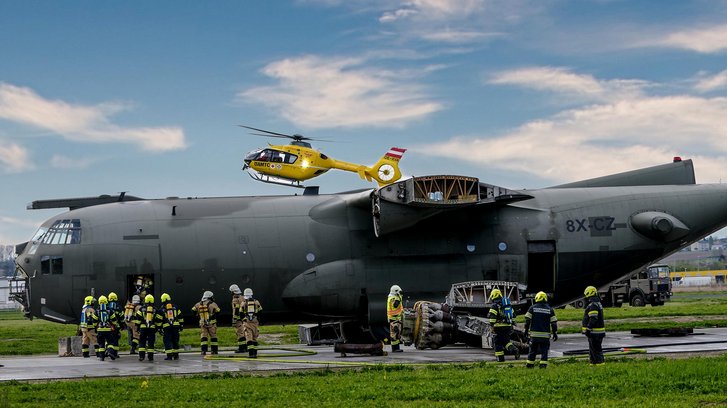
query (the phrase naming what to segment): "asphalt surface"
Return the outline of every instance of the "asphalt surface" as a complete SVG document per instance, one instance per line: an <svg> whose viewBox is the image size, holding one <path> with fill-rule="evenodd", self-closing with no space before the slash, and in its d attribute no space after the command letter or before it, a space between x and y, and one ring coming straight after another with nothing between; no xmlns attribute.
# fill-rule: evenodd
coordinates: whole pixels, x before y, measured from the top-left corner
<svg viewBox="0 0 727 408"><path fill-rule="evenodd" d="M493 351L461 346L450 346L437 350L417 350L412 347L404 347L404 353L390 353L385 356L374 356L349 354L345 357L333 351L333 346L316 346L290 345L280 349L261 349L255 361L229 351L222 352L216 359L196 353L182 353L179 361L164 361L164 354L156 354L153 362L138 360L137 356L125 355L114 361L107 359L102 362L95 358L44 356L20 357L0 357L0 381L18 380L22 381L72 379L101 377L171 375L185 375L226 372L245 373L273 373L283 371L348 367L360 367L373 364L423 364L495 361ZM727 328L714 329L695 329L694 334L680 337L639 337L626 332L608 333L603 344L604 349L643 349L648 354L695 353L727 351ZM587 352L587 340L583 335L560 335L559 341L551 343L551 357L569 356ZM512 360L513 356L507 356L507 360Z"/></svg>

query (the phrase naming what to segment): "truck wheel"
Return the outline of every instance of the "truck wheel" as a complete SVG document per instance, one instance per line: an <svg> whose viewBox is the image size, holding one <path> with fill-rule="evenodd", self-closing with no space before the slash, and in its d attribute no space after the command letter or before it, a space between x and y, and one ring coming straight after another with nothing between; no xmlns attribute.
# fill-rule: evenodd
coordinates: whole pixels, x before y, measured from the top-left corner
<svg viewBox="0 0 727 408"><path fill-rule="evenodd" d="M630 305L636 307L643 307L645 306L645 302L644 297L640 294L636 294L631 298Z"/></svg>

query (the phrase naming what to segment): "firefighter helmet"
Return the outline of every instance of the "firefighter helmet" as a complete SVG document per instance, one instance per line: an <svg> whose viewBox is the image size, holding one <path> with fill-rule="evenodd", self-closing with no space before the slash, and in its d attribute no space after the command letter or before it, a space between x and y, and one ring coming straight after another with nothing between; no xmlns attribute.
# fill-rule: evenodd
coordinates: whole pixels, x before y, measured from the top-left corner
<svg viewBox="0 0 727 408"><path fill-rule="evenodd" d="M87 305L92 305L94 300L93 296L89 296L91 295L84 297L84 304Z"/></svg>
<svg viewBox="0 0 727 408"><path fill-rule="evenodd" d="M118 301L118 298L115 292L110 292L108 296L108 300L111 301Z"/></svg>
<svg viewBox="0 0 727 408"><path fill-rule="evenodd" d="M213 292L209 291L205 291L203 294L201 301L207 300L213 298Z"/></svg>
<svg viewBox="0 0 727 408"><path fill-rule="evenodd" d="M99 304L108 304L108 300L107 297L102 295L103 296L100 296L98 300Z"/></svg>
<svg viewBox="0 0 727 408"><path fill-rule="evenodd" d="M145 296L144 301L145 303L150 304L154 303L154 296L150 294L149 294Z"/></svg>
<svg viewBox="0 0 727 408"><path fill-rule="evenodd" d="M597 289L593 286L589 286L585 289L584 294L584 296L587 298L597 296Z"/></svg>
<svg viewBox="0 0 727 408"><path fill-rule="evenodd" d="M253 290L250 288L245 288L243 294L243 296L247 299L251 299L253 295Z"/></svg>
<svg viewBox="0 0 727 408"><path fill-rule="evenodd" d="M161 302L166 302L171 301L171 298L169 294L165 293L163 293L160 298Z"/></svg>
<svg viewBox="0 0 727 408"><path fill-rule="evenodd" d="M233 284L229 287L229 291L237 295L241 294L241 292L239 287L237 284Z"/></svg>
<svg viewBox="0 0 727 408"><path fill-rule="evenodd" d="M132 304L139 304L141 300L139 296L140 295L133 295L132 300Z"/></svg>
<svg viewBox="0 0 727 408"><path fill-rule="evenodd" d="M402 292L402 290L400 286L396 285L392 285L390 289L390 294L393 295L400 295Z"/></svg>
<svg viewBox="0 0 727 408"><path fill-rule="evenodd" d="M490 300L493 301L502 298L502 292L498 289L496 288L492 290L490 294Z"/></svg>
<svg viewBox="0 0 727 408"><path fill-rule="evenodd" d="M541 291L537 293L535 297L535 301L536 303L541 302L546 302L548 301L548 297L546 293L542 291Z"/></svg>

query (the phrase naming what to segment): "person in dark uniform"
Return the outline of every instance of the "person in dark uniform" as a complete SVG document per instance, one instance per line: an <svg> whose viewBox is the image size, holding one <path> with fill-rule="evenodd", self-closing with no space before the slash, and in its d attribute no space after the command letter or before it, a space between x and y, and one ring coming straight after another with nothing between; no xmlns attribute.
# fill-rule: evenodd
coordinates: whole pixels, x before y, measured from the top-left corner
<svg viewBox="0 0 727 408"><path fill-rule="evenodd" d="M546 302L548 301L547 294L541 291L536 294L535 299L535 303L529 309L525 315L525 337L529 339L529 351L526 363L526 368L534 368L536 356L539 352L541 356L539 364L539 368L547 368L548 362L548 355L551 335L554 342L558 340L557 331L557 319L553 308Z"/></svg>
<svg viewBox="0 0 727 408"><path fill-rule="evenodd" d="M589 346L590 365L603 365L605 361L602 348L602 343L605 336L605 325L603 309L597 289L593 286L589 286L584 290L584 295L586 302L582 324L582 333L588 338Z"/></svg>
<svg viewBox="0 0 727 408"><path fill-rule="evenodd" d="M168 293L163 293L160 299L162 303L158 313L161 316L164 346L166 355L165 360L179 360L179 343L180 333L183 329L184 320L178 307L171 302L171 297Z"/></svg>

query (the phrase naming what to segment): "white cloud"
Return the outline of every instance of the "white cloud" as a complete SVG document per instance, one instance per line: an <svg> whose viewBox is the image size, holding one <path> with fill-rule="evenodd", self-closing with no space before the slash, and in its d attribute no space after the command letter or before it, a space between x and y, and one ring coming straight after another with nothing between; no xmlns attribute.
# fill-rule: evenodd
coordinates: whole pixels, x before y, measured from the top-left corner
<svg viewBox="0 0 727 408"><path fill-rule="evenodd" d="M27 149L15 143L0 140L0 164L2 164L2 169L4 173L16 173L31 170L35 167L30 160L30 157Z"/></svg>
<svg viewBox="0 0 727 408"><path fill-rule="evenodd" d="M695 89L700 92L708 92L722 89L727 88L727 70L724 70L714 75L710 75L704 72L700 73L695 80Z"/></svg>
<svg viewBox="0 0 727 408"><path fill-rule="evenodd" d="M19 123L29 125L56 133L71 141L105 143L110 142L133 143L148 151L160 151L180 149L186 146L183 130L177 127L160 127L126 128L110 123L109 116L127 109L126 105L115 103L108 103L91 106L75 105L59 100L51 100L43 98L30 89L0 82L0 118Z"/></svg>
<svg viewBox="0 0 727 408"><path fill-rule="evenodd" d="M490 168L496 168L532 174L555 183L568 182L668 162L674 155L694 159L700 182L716 182L727 179L727 143L723 142L727 131L727 97L703 98L685 95L661 96L634 95L619 98L619 93L609 93L607 81L593 81L587 76L552 71L550 79L539 82L524 75L512 77L501 83L526 84L537 84L537 88L549 91L559 91L563 89L582 94L611 95L598 103L565 111L548 118L529 122L505 134L454 138L445 142L415 147L411 150L426 154L461 159Z"/></svg>
<svg viewBox="0 0 727 408"><path fill-rule="evenodd" d="M483 10L486 2L483 0L412 0L403 2L401 7L395 10L384 12L379 21L383 23L389 23L405 19L410 19L414 18L431 21L434 20L443 20L460 19L468 17Z"/></svg>
<svg viewBox="0 0 727 408"><path fill-rule="evenodd" d="M727 50L727 24L687 29L674 32L640 42L642 45L668 47L684 49L706 54L713 54L723 52Z"/></svg>
<svg viewBox="0 0 727 408"><path fill-rule="evenodd" d="M559 67L530 67L496 73L489 79L487 83L502 85L515 85L542 91L550 91L554 93L569 95L580 99L600 101L634 97L639 96L648 83L644 81L632 80L613 80L609 81L599 80L590 75L576 74L565 68Z"/></svg>
<svg viewBox="0 0 727 408"><path fill-rule="evenodd" d="M288 120L301 127L318 128L374 126L379 127L402 127L411 121L425 117L443 108L441 104L432 100L427 94L425 88L413 81L412 77L426 74L426 68L419 73L411 71L393 71L363 66L364 60L353 58L339 58L325 59L314 55L276 61L263 68L262 73L278 82L276 85L252 88L238 94L241 101L265 105L277 111Z"/></svg>

